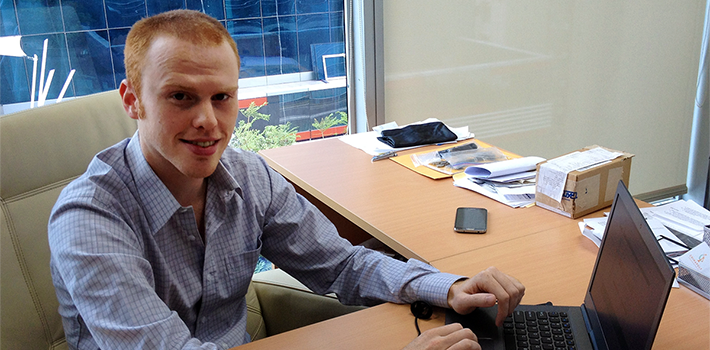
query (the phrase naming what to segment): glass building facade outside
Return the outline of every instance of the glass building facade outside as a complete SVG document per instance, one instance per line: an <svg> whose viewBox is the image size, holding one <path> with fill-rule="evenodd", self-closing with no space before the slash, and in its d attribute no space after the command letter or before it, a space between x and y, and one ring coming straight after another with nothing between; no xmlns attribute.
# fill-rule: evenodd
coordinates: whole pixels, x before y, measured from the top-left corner
<svg viewBox="0 0 710 350"><path fill-rule="evenodd" d="M248 105L250 101L269 102L259 112L272 115L269 124L280 124L288 121L302 133L309 131L314 119L347 109L345 83L323 83L323 55L343 53L344 31L344 0L0 0L0 37L22 35L21 47L28 56L38 55L41 63L44 39L48 39L46 70L55 69L54 77L47 94L47 101L57 98L71 70L76 70L65 93L65 98L116 89L125 77L123 61L123 48L126 36L132 24L141 18L174 9L190 9L202 11L223 23L237 43L242 60L240 86L252 91L239 95L248 98L240 105ZM29 104L32 89L33 59L0 55L0 102L7 113L13 109L8 106ZM328 76L345 76L344 61L327 60ZM270 81L292 84L288 94L273 93ZM254 127L262 127L266 122L259 121Z"/></svg>

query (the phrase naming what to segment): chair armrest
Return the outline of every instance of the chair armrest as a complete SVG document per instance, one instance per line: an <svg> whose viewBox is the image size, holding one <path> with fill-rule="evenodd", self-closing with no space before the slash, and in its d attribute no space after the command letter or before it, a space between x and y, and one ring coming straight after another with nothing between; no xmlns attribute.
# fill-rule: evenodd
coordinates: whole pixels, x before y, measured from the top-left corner
<svg viewBox="0 0 710 350"><path fill-rule="evenodd" d="M270 336L363 309L365 308L361 306L347 306L340 303L334 295L328 295L324 296L315 294L302 284L282 270L277 269L258 273L253 276L252 282L258 298L267 333Z"/></svg>

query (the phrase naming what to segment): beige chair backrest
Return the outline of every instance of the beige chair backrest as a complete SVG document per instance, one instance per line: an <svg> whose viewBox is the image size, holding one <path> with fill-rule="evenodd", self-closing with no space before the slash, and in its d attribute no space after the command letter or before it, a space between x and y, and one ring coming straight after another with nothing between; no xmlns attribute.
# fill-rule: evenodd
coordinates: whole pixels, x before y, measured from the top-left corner
<svg viewBox="0 0 710 350"><path fill-rule="evenodd" d="M50 212L61 190L72 180L83 173L94 155L100 151L133 134L137 124L125 114L118 91L113 90L0 117L0 323L0 345L2 349L66 349L61 318L57 312L58 304L50 275L49 262L50 255L47 236L47 223Z"/></svg>

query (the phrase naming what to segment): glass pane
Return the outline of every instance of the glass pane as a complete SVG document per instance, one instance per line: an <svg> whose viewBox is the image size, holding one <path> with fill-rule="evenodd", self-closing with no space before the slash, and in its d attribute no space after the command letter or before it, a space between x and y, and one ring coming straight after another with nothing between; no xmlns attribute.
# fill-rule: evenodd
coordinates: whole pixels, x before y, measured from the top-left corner
<svg viewBox="0 0 710 350"><path fill-rule="evenodd" d="M185 5L183 0L146 0L146 4L148 16L151 16L160 13L172 10L179 9L185 9L184 4Z"/></svg>
<svg viewBox="0 0 710 350"><path fill-rule="evenodd" d="M71 64L71 68L76 69L73 79L73 84L77 95L84 95L102 91L107 91L117 88L114 78L110 44L108 38L108 31L104 30L102 31L94 31L71 33L67 33L67 43Z"/></svg>
<svg viewBox="0 0 710 350"><path fill-rule="evenodd" d="M146 16L146 2L143 0L104 0L106 13L109 29L124 27L129 27L137 21Z"/></svg>
<svg viewBox="0 0 710 350"><path fill-rule="evenodd" d="M289 131L296 133L296 140L302 141L346 132L347 108L345 73L345 53L344 0L268 0L260 2L260 22L253 17L259 8L248 1L227 1L225 6L228 19L239 15L239 19L228 20L226 26L237 42L242 60L239 95L242 112L238 121L249 124L251 129L264 133L271 128L287 124ZM241 144L243 148L252 149L252 145ZM255 115L260 115L259 120L253 121ZM276 145L266 141L267 147ZM234 141L232 145L240 145L239 141ZM329 78L326 82L326 70Z"/></svg>
<svg viewBox="0 0 710 350"><path fill-rule="evenodd" d="M236 42L241 60L241 65L240 78L260 77L265 75L264 44L264 38L262 28L262 20L258 19L252 19L227 21L227 28Z"/></svg>
<svg viewBox="0 0 710 350"><path fill-rule="evenodd" d="M106 29L107 25L104 10L104 5L102 1L87 1L74 0L70 1L62 1L62 12L66 31L94 30L97 29Z"/></svg>
<svg viewBox="0 0 710 350"><path fill-rule="evenodd" d="M223 20L225 18L224 9L224 4L223 0L186 0L186 8L188 9L200 11L209 15L219 20Z"/></svg>
<svg viewBox="0 0 710 350"><path fill-rule="evenodd" d="M60 8L58 4L48 5L32 0L16 0L15 2L19 21L20 33L23 35L46 33L53 33L62 32L63 24Z"/></svg>
<svg viewBox="0 0 710 350"><path fill-rule="evenodd" d="M56 99L71 69L76 70L64 96L69 97L116 89L125 75L123 51L126 37L131 26L141 18L172 9L186 8L202 11L221 21L237 43L242 62L239 95L241 108L252 115L267 116L251 123L251 128L261 133L289 131L294 139L306 140L345 132L347 116L345 65L345 51L344 0L67 0L51 2L27 0L0 1L0 11L2 36L22 35L22 47L28 55L38 54L41 61L42 41L49 38L47 69L56 69L47 96L48 101ZM29 107L32 82L33 61L27 58L3 56L0 62L1 72L0 97L4 113ZM238 120L247 120L242 112ZM254 106L250 111L246 110L253 102Z"/></svg>
<svg viewBox="0 0 710 350"><path fill-rule="evenodd" d="M16 12L12 1L0 0L0 36L11 36L19 34L19 30L16 17Z"/></svg>

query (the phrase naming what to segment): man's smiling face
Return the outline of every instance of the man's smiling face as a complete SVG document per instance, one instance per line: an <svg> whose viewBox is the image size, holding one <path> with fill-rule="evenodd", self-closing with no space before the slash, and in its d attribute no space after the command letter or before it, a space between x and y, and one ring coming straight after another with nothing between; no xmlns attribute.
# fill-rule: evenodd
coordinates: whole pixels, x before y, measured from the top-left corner
<svg viewBox="0 0 710 350"><path fill-rule="evenodd" d="M171 36L163 35L154 39L146 54L140 96L129 113L132 118L137 119L142 150L149 164L164 182L189 178L195 179L208 177L213 173L223 152L227 146L233 131L238 113L237 93L239 73L239 65L235 53L226 41L219 45L198 45L182 41Z"/></svg>

